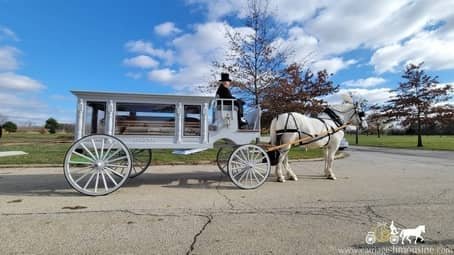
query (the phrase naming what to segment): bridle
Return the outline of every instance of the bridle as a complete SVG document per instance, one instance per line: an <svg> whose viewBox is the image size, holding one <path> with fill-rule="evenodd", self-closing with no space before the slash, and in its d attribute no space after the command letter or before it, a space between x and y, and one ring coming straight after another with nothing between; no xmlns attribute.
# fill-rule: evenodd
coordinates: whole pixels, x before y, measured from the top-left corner
<svg viewBox="0 0 454 255"><path fill-rule="evenodd" d="M324 113L326 113L330 118L338 127L343 125L344 123L337 113L346 114L350 112L353 112L347 122L347 123L351 123L355 115L356 117L357 115L359 123L360 122L362 122L365 115L364 111L358 111L358 103L354 103L352 109L345 111L340 111L336 109L332 109L328 107L324 109Z"/></svg>

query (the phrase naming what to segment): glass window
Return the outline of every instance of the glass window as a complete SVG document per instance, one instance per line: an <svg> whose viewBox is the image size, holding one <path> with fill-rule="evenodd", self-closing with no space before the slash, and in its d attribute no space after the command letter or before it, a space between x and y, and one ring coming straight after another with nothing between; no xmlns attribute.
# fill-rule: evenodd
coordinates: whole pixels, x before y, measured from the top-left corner
<svg viewBox="0 0 454 255"><path fill-rule="evenodd" d="M200 136L201 124L201 106L199 105L185 105L184 108L184 136Z"/></svg>
<svg viewBox="0 0 454 255"><path fill-rule="evenodd" d="M86 112L85 117L85 135L96 134L103 134L105 131L105 121L106 103L104 102L98 102L88 101L87 104Z"/></svg>
<svg viewBox="0 0 454 255"><path fill-rule="evenodd" d="M116 116L115 134L124 135L145 135L168 136L175 136L175 104L162 104L140 103L117 103Z"/></svg>

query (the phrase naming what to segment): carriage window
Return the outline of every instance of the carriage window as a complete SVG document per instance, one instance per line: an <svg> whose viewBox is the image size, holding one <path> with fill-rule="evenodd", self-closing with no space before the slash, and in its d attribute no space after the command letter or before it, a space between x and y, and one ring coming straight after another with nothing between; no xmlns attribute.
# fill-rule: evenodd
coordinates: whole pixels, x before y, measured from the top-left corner
<svg viewBox="0 0 454 255"><path fill-rule="evenodd" d="M185 105L184 108L184 136L200 136L201 122L201 106L199 105Z"/></svg>
<svg viewBox="0 0 454 255"><path fill-rule="evenodd" d="M137 103L117 103L115 134L126 135L145 135L168 136L175 136L175 105L171 104L159 104Z"/></svg>
<svg viewBox="0 0 454 255"><path fill-rule="evenodd" d="M105 117L106 103L104 102L96 102L88 101L87 103L85 125L85 135L96 134L100 134L104 133L105 129Z"/></svg>

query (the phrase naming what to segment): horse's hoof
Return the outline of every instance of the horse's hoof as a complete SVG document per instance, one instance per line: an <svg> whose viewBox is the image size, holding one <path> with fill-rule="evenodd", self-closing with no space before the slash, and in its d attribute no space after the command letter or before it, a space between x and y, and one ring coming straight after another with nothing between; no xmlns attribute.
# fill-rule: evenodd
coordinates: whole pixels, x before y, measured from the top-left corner
<svg viewBox="0 0 454 255"><path fill-rule="evenodd" d="M294 181L298 181L298 178L295 176L289 176L288 179Z"/></svg>
<svg viewBox="0 0 454 255"><path fill-rule="evenodd" d="M334 175L330 175L326 178L332 180L336 180L336 177Z"/></svg>
<svg viewBox="0 0 454 255"><path fill-rule="evenodd" d="M277 183L278 182L284 183L286 181L285 178L278 177L277 179Z"/></svg>

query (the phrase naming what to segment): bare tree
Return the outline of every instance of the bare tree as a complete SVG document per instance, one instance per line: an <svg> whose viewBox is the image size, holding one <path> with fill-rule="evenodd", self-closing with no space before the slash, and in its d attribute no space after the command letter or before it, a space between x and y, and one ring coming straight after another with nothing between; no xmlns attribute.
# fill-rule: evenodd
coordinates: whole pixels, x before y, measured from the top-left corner
<svg viewBox="0 0 454 255"><path fill-rule="evenodd" d="M446 105L441 105L433 107L431 113L432 119L435 121L433 121L438 128L438 133L441 134L454 134L454 105L448 104L444 104Z"/></svg>
<svg viewBox="0 0 454 255"><path fill-rule="evenodd" d="M367 119L368 123L372 124L371 127L375 127L377 133L377 137L380 138L381 136L381 131L385 122L386 122L386 114L384 111L383 106L378 104L374 104L369 107L369 113L367 117Z"/></svg>
<svg viewBox="0 0 454 255"><path fill-rule="evenodd" d="M266 0L248 0L248 13L245 19L245 25L251 32L243 32L226 30L226 34L230 47L225 62L220 63L215 61L213 65L217 71L222 70L230 73L234 81L233 85L239 88L249 95L253 96L255 106L260 103L266 89L275 83L279 76L287 58L292 54L291 50L283 48L278 39L282 38L283 32L271 15L269 11L269 2Z"/></svg>
<svg viewBox="0 0 454 255"><path fill-rule="evenodd" d="M1 125L7 121L8 121L8 118L4 115L0 113L0 125Z"/></svg>
<svg viewBox="0 0 454 255"><path fill-rule="evenodd" d="M8 118L2 114L0 114L0 138L2 137L3 125L2 127L3 123L7 122Z"/></svg>
<svg viewBox="0 0 454 255"><path fill-rule="evenodd" d="M330 79L330 75L326 70L320 71L316 74L312 73L309 69L303 71L301 66L297 64L292 64L283 71L281 77L278 82L268 87L264 90L264 94L262 102L262 109L264 110L263 119L264 124L270 122L272 118L279 114L287 112L314 113L318 113L322 111L326 103L322 97L333 93L338 92L339 86L334 84Z"/></svg>
<svg viewBox="0 0 454 255"><path fill-rule="evenodd" d="M447 101L450 97L449 92L451 89L451 85L440 86L436 76L434 77L426 74L422 67L423 63L421 63L416 65L412 64L407 65L403 74L402 77L404 81L399 83L399 86L393 91L397 93L395 97L388 101L389 105L388 110L389 110L388 115L392 120L400 121L404 126L408 126L412 124L416 123L417 127L417 132L418 138L417 147L423 147L421 133L421 126L426 122L432 121L431 119L435 104L440 102Z"/></svg>

